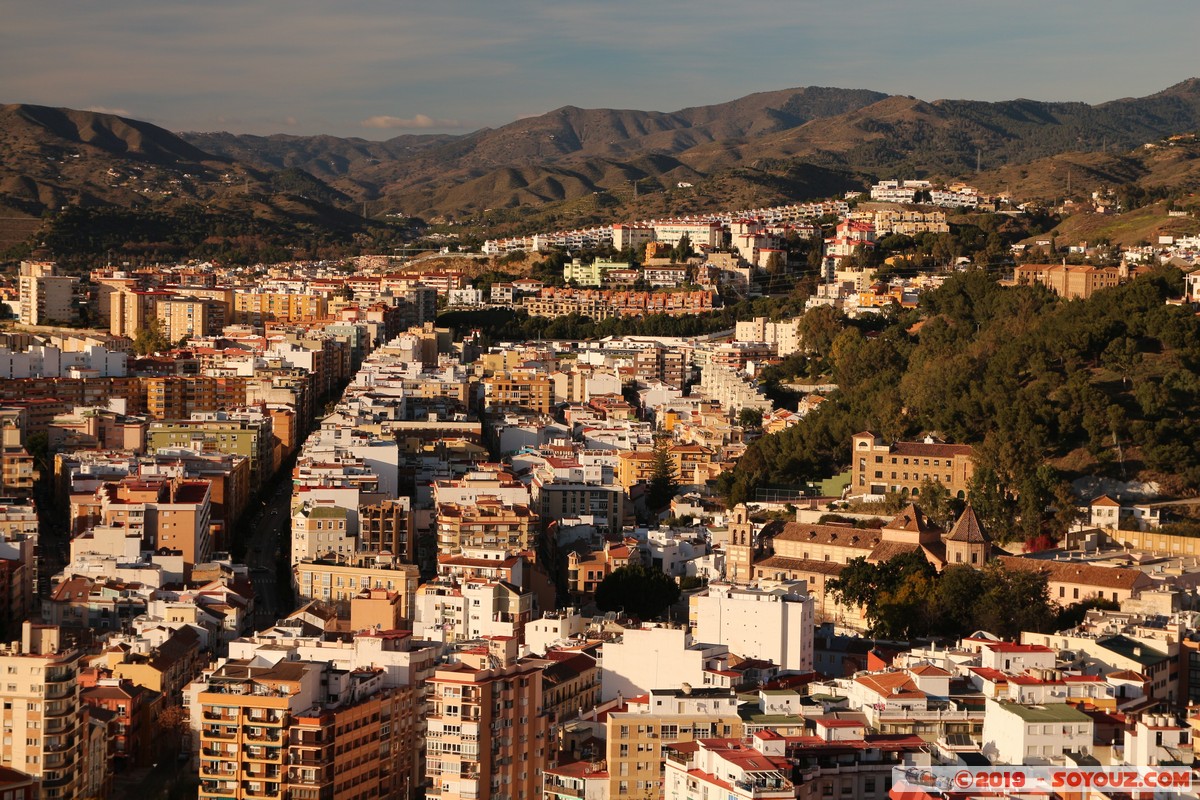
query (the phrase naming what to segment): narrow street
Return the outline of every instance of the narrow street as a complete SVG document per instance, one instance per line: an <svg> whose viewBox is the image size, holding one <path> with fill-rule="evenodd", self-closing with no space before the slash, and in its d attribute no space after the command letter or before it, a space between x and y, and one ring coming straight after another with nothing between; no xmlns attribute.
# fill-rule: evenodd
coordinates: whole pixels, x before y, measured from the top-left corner
<svg viewBox="0 0 1200 800"><path fill-rule="evenodd" d="M290 612L292 608L283 608L281 596L284 589L291 587L287 571L288 537L290 533L291 480L281 480L270 489L266 497L258 501L258 509L249 516L249 534L246 540L245 564L249 565L252 583L256 594L255 628L260 630L274 623L280 615Z"/></svg>

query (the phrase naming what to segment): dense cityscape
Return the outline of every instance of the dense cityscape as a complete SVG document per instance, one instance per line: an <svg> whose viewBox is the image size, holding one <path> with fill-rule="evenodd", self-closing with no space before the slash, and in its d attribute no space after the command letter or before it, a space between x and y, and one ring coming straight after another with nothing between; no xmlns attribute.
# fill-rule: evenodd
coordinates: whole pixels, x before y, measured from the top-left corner
<svg viewBox="0 0 1200 800"><path fill-rule="evenodd" d="M944 797L981 791L899 779L955 766L1190 767L1200 681L1196 477L1191 456L1166 447L1150 420L1194 409L1197 391L1166 364L1148 379L1150 359L1195 359L1200 237L1184 233L1129 247L1084 242L1056 252L1054 238L1010 242L1008 269L982 268L969 257L899 258L889 253L951 231L949 220L966 211L1017 220L1036 212L1009 195L989 196L969 185L895 180L830 200L486 240L479 249L265 264L108 264L79 276L34 251L0 290L13 319L0 334L0 573L6 634L1 791L4 797L396 798L497 799ZM970 348L1023 304L1043 314L1128 325L1120 350L1109 328L1071 351L1115 398L1128 390L1142 414L1089 409L1101 391L1068 377L1049 393L1090 443L1067 457L953 422L948 394L925 409L909 381L955 382L940 372L917 373L920 349L961 337L939 357L954 364ZM624 320L630 327L600 336L554 335L554 330ZM908 403L856 405L874 379ZM883 346L906 347L907 373L892 382ZM516 321L539 328L532 338L504 338ZM1076 214L1106 214L1103 195Z"/></svg>
<svg viewBox="0 0 1200 800"><path fill-rule="evenodd" d="M1137 3L823 3L806 0L334 2L0 1L0 354L0 800L1200 800L1200 83L1179 55L1194 50L1194 5L1176 0Z"/></svg>

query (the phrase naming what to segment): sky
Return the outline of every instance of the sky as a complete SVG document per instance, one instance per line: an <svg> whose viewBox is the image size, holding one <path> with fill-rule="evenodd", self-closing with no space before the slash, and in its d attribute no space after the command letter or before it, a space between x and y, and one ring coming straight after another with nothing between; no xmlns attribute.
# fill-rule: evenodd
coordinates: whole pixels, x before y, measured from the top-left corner
<svg viewBox="0 0 1200 800"><path fill-rule="evenodd" d="M318 134L384 139L407 133L466 132L571 105L665 111L727 101L752 93L806 85L869 89L931 100L946 98L1102 101L1151 94L1200 73L1192 54L1200 8L1194 0L1144 0L1138 4L1108 0L841 0L557 0L58 0L0 0L0 103L21 102L105 111L150 121L175 131Z"/></svg>

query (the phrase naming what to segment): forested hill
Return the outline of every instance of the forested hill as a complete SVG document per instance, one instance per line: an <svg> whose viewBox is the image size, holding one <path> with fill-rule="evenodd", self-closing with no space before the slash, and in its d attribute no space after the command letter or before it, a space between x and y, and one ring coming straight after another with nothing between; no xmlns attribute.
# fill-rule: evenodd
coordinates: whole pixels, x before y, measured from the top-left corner
<svg viewBox="0 0 1200 800"><path fill-rule="evenodd" d="M879 331L866 331L823 311L827 325L809 327L821 332L818 355L795 357L781 369L811 376L827 375L841 388L799 425L754 441L734 472L722 477L722 488L732 503L751 498L757 485L796 485L838 473L850 463L850 435L869 428L895 440L934 431L951 441L976 445L978 470L970 500L988 527L1002 540L1060 534L1073 503L1067 481L1085 474L1157 481L1166 494L1187 496L1200 488L1200 319L1189 308L1164 304L1184 292L1181 272L1166 267L1086 300L1062 301L1041 286L1002 288L982 270L957 274L923 297L919 309L889 318ZM1057 518L1045 510L1049 507L1064 509Z"/></svg>

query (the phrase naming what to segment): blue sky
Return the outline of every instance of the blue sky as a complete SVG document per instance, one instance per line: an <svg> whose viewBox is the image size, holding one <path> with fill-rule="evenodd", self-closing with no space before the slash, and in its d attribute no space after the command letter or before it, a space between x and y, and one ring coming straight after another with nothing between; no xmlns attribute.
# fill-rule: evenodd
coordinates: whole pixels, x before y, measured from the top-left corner
<svg viewBox="0 0 1200 800"><path fill-rule="evenodd" d="M869 89L924 98L1081 100L1093 102L1152 93L1200 72L1192 55L1199 10L1194 0L1146 0L1139 4L1106 1L844 0L840 3L769 0L557 0L337 0L0 0L0 100L113 111L179 130L342 135L381 139L404 133L460 132L502 124L569 104L668 111L734 99L751 92L812 85Z"/></svg>

